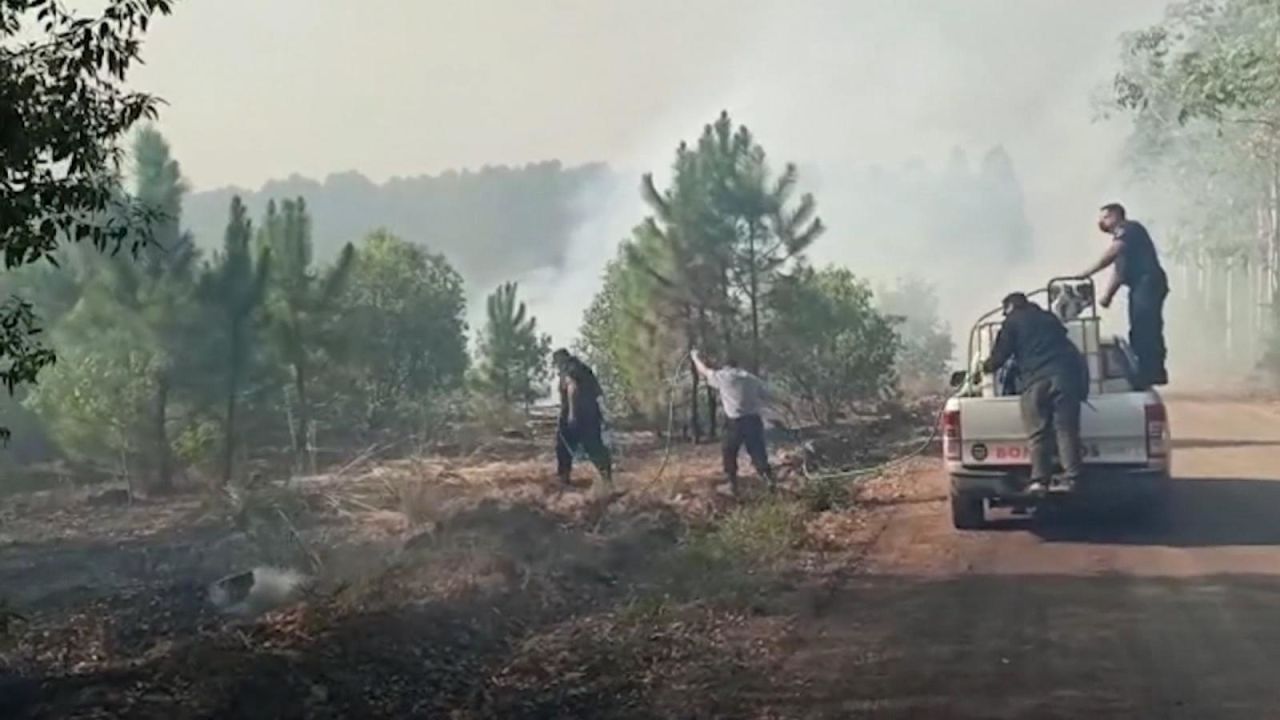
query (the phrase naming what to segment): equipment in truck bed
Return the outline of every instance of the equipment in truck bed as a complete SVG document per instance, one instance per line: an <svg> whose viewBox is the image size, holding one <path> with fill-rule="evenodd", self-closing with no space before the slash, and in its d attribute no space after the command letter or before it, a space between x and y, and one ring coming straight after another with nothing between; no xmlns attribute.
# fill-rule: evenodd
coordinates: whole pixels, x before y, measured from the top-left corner
<svg viewBox="0 0 1280 720"><path fill-rule="evenodd" d="M1156 508L1169 482L1168 427L1162 400L1154 391L1136 391L1132 382L1133 359L1122 339L1102 339L1092 281L1082 278L1056 278L1028 297L1044 295L1087 360L1090 399L1082 410L1082 437L1085 453L1085 475L1070 494L1072 499L1091 499L1100 495L1128 495L1138 508ZM951 479L953 520L957 528L983 527L987 508L1008 507L1024 512L1050 500L1024 495L1021 482L1029 473L1029 458L1016 387L991 373L976 384L959 372L952 385L964 387L946 403L943 414L943 454ZM971 328L968 345L969 363L989 356L1001 324L1000 308L983 315Z"/></svg>

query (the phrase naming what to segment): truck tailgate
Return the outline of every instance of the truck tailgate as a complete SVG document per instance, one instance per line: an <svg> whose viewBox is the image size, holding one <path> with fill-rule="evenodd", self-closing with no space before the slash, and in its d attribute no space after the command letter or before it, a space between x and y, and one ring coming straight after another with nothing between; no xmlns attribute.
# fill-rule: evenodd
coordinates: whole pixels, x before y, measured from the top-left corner
<svg viewBox="0 0 1280 720"><path fill-rule="evenodd" d="M1086 463L1094 464L1143 464L1147 462L1146 394L1139 392L1094 395L1082 409L1081 430ZM961 461L965 466L986 467L1025 465L1029 463L1026 435L1021 419L1019 397L969 398L960 400L960 437L962 450Z"/></svg>

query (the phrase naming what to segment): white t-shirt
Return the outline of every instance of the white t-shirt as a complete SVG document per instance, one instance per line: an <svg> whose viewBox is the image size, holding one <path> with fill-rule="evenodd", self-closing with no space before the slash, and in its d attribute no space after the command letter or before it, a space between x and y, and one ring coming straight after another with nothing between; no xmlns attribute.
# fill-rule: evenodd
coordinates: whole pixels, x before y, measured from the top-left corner
<svg viewBox="0 0 1280 720"><path fill-rule="evenodd" d="M747 371L737 368L724 367L708 373L707 384L718 390L726 417L735 419L750 415L762 415L770 395L763 381Z"/></svg>

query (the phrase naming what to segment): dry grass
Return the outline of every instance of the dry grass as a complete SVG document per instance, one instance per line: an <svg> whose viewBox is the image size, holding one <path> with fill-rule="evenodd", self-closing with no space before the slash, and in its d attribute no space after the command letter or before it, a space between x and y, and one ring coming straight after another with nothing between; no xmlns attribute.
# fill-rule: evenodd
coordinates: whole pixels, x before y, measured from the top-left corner
<svg viewBox="0 0 1280 720"><path fill-rule="evenodd" d="M736 501L715 489L720 477L717 447L677 447L660 477L662 446L621 452L616 482L627 494L599 498L557 487L549 443L513 442L468 456L414 458L265 486L239 510L260 531L257 561L292 555L286 566L322 568L320 594L234 630L200 608L201 597L177 586L148 588L129 577L137 591L61 613L40 614L17 632L26 667L54 678L40 689L38 717L173 716L276 717L283 715L387 717L745 717L752 691L770 686L772 654L781 644L791 583L811 550L834 548L855 512L848 486L800 485L793 493ZM183 515L154 508L112 508L107 521L84 519L84 534L182 522ZM582 487L593 470L575 472ZM59 679L69 666L83 674ZM148 705L138 697L170 698ZM217 567L218 575L246 568Z"/></svg>

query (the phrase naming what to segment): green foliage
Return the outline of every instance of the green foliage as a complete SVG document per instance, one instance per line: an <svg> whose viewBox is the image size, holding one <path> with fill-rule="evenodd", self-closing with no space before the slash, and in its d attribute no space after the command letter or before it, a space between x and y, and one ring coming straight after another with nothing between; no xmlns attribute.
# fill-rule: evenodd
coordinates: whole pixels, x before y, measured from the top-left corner
<svg viewBox="0 0 1280 720"><path fill-rule="evenodd" d="M938 298L933 285L917 277L898 278L894 288L879 291L879 311L896 323L896 328L901 344L896 365L899 376L905 385L920 390L945 388L947 370L954 350L950 329L940 320Z"/></svg>
<svg viewBox="0 0 1280 720"><path fill-rule="evenodd" d="M651 294L668 305L667 315L683 321L688 337L705 347L712 331L709 316L718 315L717 331L724 350L735 344L732 330L740 303L746 306L751 369L758 369L760 350L760 324L765 292L790 261L797 258L825 231L811 194L791 203L798 177L796 168L789 164L778 178L772 177L764 151L745 126L735 127L725 111L714 123L705 127L695 148L678 147L671 188L660 192L647 174L641 189L654 214L640 227L631 261L653 276L656 282Z"/></svg>
<svg viewBox="0 0 1280 720"><path fill-rule="evenodd" d="M536 319L528 314L525 304L517 299L517 283L505 283L487 298L486 307L487 322L479 345L480 364L478 368L477 385L481 391L507 405L518 403L528 405L547 393L546 381L549 377L547 358L551 350L551 338L547 335L538 333Z"/></svg>
<svg viewBox="0 0 1280 720"><path fill-rule="evenodd" d="M354 247L347 244L333 265L321 272L314 267L310 217L304 199L284 200L278 211L273 201L258 234L259 249L270 254L272 266L267 289L266 305L270 342L292 375L293 405L291 432L297 469L315 471L313 385L315 381L315 370L342 340L339 305L355 259Z"/></svg>
<svg viewBox="0 0 1280 720"><path fill-rule="evenodd" d="M1258 120L1274 117L1280 95L1280 58L1275 51L1275 38L1280 29L1280 15L1270 0L1196 0L1171 5L1162 24L1125 36L1124 43L1129 61L1114 80L1115 101L1119 107L1141 113L1157 113L1166 121L1186 122L1198 118L1217 120Z"/></svg>
<svg viewBox="0 0 1280 720"><path fill-rule="evenodd" d="M222 376L224 408L222 420L223 431L221 463L221 478L224 485L232 479L239 432L237 414L246 369L254 357L251 333L265 299L270 267L270 249L262 245L254 250L252 224L240 199L236 197L231 201L222 250L204 270L199 282L199 297L216 318L216 347L212 352L220 361L210 374Z"/></svg>
<svg viewBox="0 0 1280 720"><path fill-rule="evenodd" d="M46 371L44 379L26 398L25 405L37 413L61 450L76 460L118 463L124 474L150 466L150 402L155 393L154 357L145 339L137 334L135 325L102 324L103 316L88 306L81 306L53 336L63 361Z"/></svg>
<svg viewBox="0 0 1280 720"><path fill-rule="evenodd" d="M12 297L0 304L0 347L7 349L0 353L0 377L9 393L13 393L19 384L33 379L39 370L55 362L53 352L36 342L36 337L41 331L31 304L17 297ZM7 439L9 430L0 428L0 435Z"/></svg>
<svg viewBox="0 0 1280 720"><path fill-rule="evenodd" d="M459 387L467 367L465 301L462 279L443 256L432 254L382 229L367 236L359 248L343 300L343 334L346 339L341 365L349 396L369 432L409 425L419 432L424 431L422 414L438 403L440 396Z"/></svg>
<svg viewBox="0 0 1280 720"><path fill-rule="evenodd" d="M74 367L59 367L28 401L47 418L53 435L65 451L81 458L99 454L119 461L132 470L145 472L151 491L164 491L172 485L172 405L195 401L190 381L200 354L198 341L204 325L194 298L194 270L198 257L190 237L180 230L181 199L186 189L177 163L171 158L168 145L155 130L145 129L136 136L133 153L136 184L131 201L151 209L154 219L146 230L149 240L141 245L135 257L97 256L82 276L81 296L56 333L57 350L75 359ZM100 438L91 437L94 426L104 428Z"/></svg>
<svg viewBox="0 0 1280 720"><path fill-rule="evenodd" d="M883 399L895 393L897 379L893 365L902 342L889 319L877 312L870 289L847 269L831 267L820 271L805 268L779 282L772 295L774 313L769 327L771 380L783 387L796 400L798 413L820 423L831 424L861 403Z"/></svg>
<svg viewBox="0 0 1280 720"><path fill-rule="evenodd" d="M656 426L666 427L668 382L681 370L674 365L694 347L722 353L745 345L750 366L762 360L762 328L771 313L769 293L824 230L811 195L794 198L798 172L790 165L774 177L763 149L745 126L735 126L725 112L705 128L696 144L677 147L670 187L659 189L650 175L643 178L642 193L653 214L636 227L605 275L603 287L584 317L582 351L593 361L615 404L649 418ZM697 375L688 372L689 384L680 394L693 436L702 437L704 427L714 432L714 409L704 426L702 408L715 408L709 393L704 404Z"/></svg>
<svg viewBox="0 0 1280 720"><path fill-rule="evenodd" d="M1131 115L1135 128L1125 157L1130 167L1153 187L1149 195L1162 212L1174 218L1173 233L1184 240L1181 251L1252 244L1253 218L1241 208L1267 202L1264 189L1273 173L1277 147L1277 76L1280 60L1273 52L1277 15L1256 0L1231 0L1227 2L1195 2L1172 5L1163 24L1123 36L1123 64L1114 81L1108 108ZM1197 197L1196 203L1184 202L1187 197Z"/></svg>
<svg viewBox="0 0 1280 720"><path fill-rule="evenodd" d="M635 404L636 394L630 382L630 376L626 370L627 353L629 344L625 335L628 326L623 315L622 275L625 270L623 258L618 258L606 264L601 287L584 313L582 324L574 350L596 373L604 394L603 401L612 415L638 415L641 411Z"/></svg>
<svg viewBox="0 0 1280 720"><path fill-rule="evenodd" d="M1272 292L1280 283L1280 59L1275 40L1280 30L1280 14L1269 0L1198 0L1171 5L1162 23L1124 36L1122 66L1114 78L1106 109L1127 115L1135 123L1124 160L1147 188L1144 206L1164 217L1174 262L1205 268L1210 274L1231 267L1264 266ZM1224 294L1196 306L1209 327L1225 328L1226 302ZM1280 303L1271 302L1271 313L1278 314Z"/></svg>
<svg viewBox="0 0 1280 720"><path fill-rule="evenodd" d="M128 71L138 57L140 39L152 15L169 13L169 0L112 0L98 17L81 17L54 0L0 0L0 246L7 269L53 257L64 240L89 241L100 248L118 247L129 239L144 242L151 209L122 198L116 186L120 156L115 144L137 120L155 115L155 99L122 89ZM39 327L28 303L15 299L0 307L0 362L9 391L18 383L34 382L40 369L53 361L53 355L37 341Z"/></svg>
<svg viewBox="0 0 1280 720"><path fill-rule="evenodd" d="M804 533L805 507L797 502L775 498L768 498L760 502L742 506L724 516L713 531L696 537L691 544L693 552L700 554L715 563L742 566L768 567L780 561L803 541Z"/></svg>

